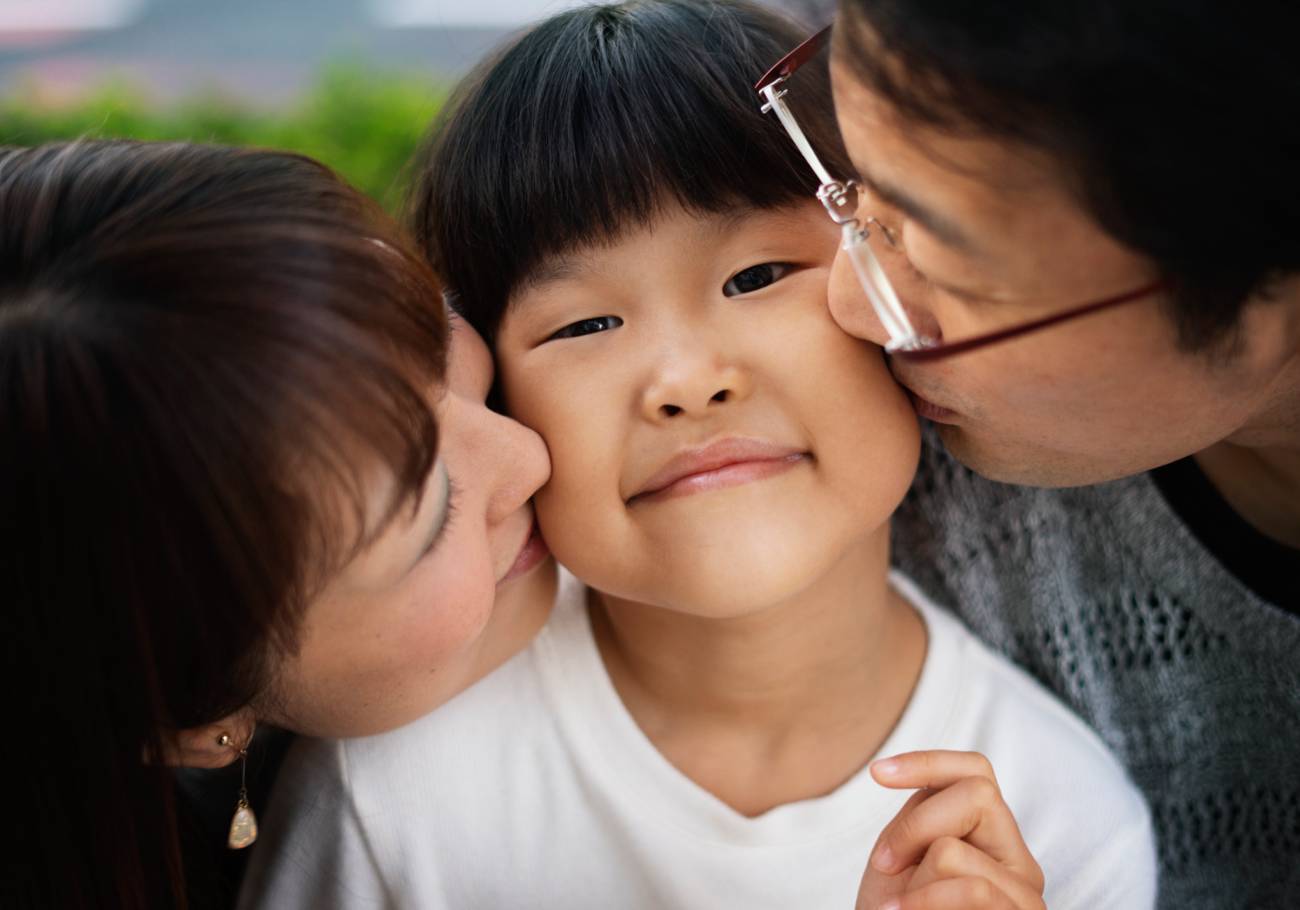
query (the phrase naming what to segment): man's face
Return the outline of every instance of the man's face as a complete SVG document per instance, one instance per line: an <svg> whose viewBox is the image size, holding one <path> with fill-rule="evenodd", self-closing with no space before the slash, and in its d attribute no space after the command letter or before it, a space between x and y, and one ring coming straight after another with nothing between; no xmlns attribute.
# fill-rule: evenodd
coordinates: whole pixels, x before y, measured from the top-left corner
<svg viewBox="0 0 1300 910"><path fill-rule="evenodd" d="M1279 378L1294 355L1294 343L1277 321L1287 318L1287 308L1261 304L1246 308L1238 345L1211 354L1183 352L1160 294L953 358L919 363L893 360L890 367L957 457L985 476L1004 481L1050 486L1092 483L1129 475L1194 453L1235 434L1244 435L1281 395ZM920 333L951 342L1026 322L1140 287L1158 278L1152 263L1108 237L1068 192L1066 181L1044 156L1011 143L949 135L903 119L858 80L844 58L852 48L837 46L832 71L836 108L846 146L866 188L860 217L874 216L896 232L897 248L871 241ZM831 314L847 332L879 343L887 339L843 253L834 264L830 294ZM1205 230L1218 229L1207 216Z"/></svg>

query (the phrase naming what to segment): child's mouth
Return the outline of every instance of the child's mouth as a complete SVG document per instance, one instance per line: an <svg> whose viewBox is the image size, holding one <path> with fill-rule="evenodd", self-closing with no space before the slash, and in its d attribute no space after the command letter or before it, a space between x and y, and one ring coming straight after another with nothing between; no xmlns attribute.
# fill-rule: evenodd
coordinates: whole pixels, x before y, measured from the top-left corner
<svg viewBox="0 0 1300 910"><path fill-rule="evenodd" d="M647 480L627 501L629 505L635 502L659 501L746 484L782 473L811 457L806 451L761 440L737 438L730 438L715 442L703 448L684 451L673 457Z"/></svg>

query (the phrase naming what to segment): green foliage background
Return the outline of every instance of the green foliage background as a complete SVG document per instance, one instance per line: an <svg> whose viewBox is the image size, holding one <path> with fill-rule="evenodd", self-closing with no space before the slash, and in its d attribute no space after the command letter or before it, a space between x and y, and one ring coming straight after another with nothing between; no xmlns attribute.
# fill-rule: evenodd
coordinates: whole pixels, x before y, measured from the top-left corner
<svg viewBox="0 0 1300 910"><path fill-rule="evenodd" d="M22 92L0 99L0 144L30 145L79 137L184 140L288 149L307 154L328 164L394 212L399 207L408 163L445 99L447 87L419 75L381 72L357 63L339 63L325 69L314 86L297 102L282 110L263 110L216 95L196 96L171 106L159 106L128 85L109 85L71 104L52 107L25 100Z"/></svg>

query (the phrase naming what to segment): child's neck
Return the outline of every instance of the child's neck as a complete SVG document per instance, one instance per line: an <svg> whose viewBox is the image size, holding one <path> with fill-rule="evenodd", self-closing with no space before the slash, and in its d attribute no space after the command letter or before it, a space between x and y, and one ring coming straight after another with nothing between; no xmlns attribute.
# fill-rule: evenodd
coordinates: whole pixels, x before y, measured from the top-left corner
<svg viewBox="0 0 1300 910"><path fill-rule="evenodd" d="M925 651L925 627L913 608L888 586L888 526L845 554L833 569L797 596L745 617L713 620L592 593L591 612L596 642L615 687L634 719L659 750L682 772L742 814L754 816L778 805L829 793L859 771L881 746L903 711L919 674Z"/></svg>

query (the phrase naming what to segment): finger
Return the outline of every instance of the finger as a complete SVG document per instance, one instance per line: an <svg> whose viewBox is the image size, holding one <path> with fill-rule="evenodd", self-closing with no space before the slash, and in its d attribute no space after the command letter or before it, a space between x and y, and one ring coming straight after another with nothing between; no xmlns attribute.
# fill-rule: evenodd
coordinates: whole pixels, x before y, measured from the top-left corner
<svg viewBox="0 0 1300 910"><path fill-rule="evenodd" d="M868 866L861 882L855 905L856 910L877 910L888 898L905 893L916 870L916 867L909 867L896 875L888 875Z"/></svg>
<svg viewBox="0 0 1300 910"><path fill-rule="evenodd" d="M898 789L915 789L919 788L942 789L964 778L982 777L997 785L997 780L992 765L982 753L945 750L925 750L901 754L873 762L870 767L873 778L883 786Z"/></svg>
<svg viewBox="0 0 1300 910"><path fill-rule="evenodd" d="M890 899L880 906L879 910L1019 910L1009 897L987 879L973 877L934 882L920 889Z"/></svg>
<svg viewBox="0 0 1300 910"><path fill-rule="evenodd" d="M1007 896L1019 910L1043 910L1041 875L1038 882L1028 881L967 842L955 838L943 837L934 842L926 852L925 857L912 875L907 885L907 890L916 891L938 881L965 878L985 878Z"/></svg>
<svg viewBox="0 0 1300 910"><path fill-rule="evenodd" d="M872 848L867 867L868 873L874 868L878 868L885 873L892 874L896 872L897 866L892 862L880 865L879 861L882 850L887 842L887 835L900 819L906 816L920 804L938 792L927 789L923 789L917 791L910 796L882 830Z"/></svg>
<svg viewBox="0 0 1300 910"><path fill-rule="evenodd" d="M943 837L963 839L1030 881L1041 874L1023 839L1015 819L996 785L983 776L964 779L921 801L892 820L880 836L871 864L883 872L892 873L920 861L931 844Z"/></svg>
<svg viewBox="0 0 1300 910"><path fill-rule="evenodd" d="M911 876L915 871L915 867L909 867L897 874L891 874L877 869L872 862L868 861L861 881L855 907L859 910L874 910L888 897L902 892L907 886ZM912 794L904 804L895 818L907 812L933 794L933 791L921 790ZM882 831L872 849L870 857L874 857L879 849L884 832Z"/></svg>

